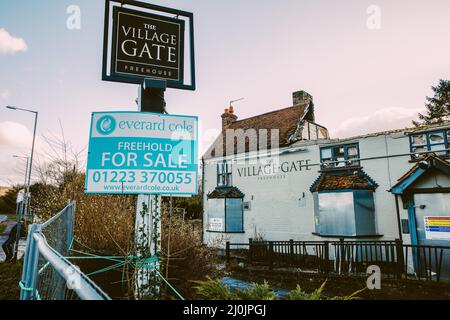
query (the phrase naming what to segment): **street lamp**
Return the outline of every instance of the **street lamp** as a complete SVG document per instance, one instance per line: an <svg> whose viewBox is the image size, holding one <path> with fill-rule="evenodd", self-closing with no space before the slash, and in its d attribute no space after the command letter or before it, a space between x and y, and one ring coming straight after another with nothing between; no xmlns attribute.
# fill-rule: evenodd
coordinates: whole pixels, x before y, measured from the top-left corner
<svg viewBox="0 0 450 320"><path fill-rule="evenodd" d="M28 157L23 156L13 155L13 159L14 158L26 159L26 168L25 175L24 188L26 188L27 184L28 176L28 172L29 162L30 158Z"/></svg>
<svg viewBox="0 0 450 320"><path fill-rule="evenodd" d="M28 211L29 193L30 190L31 176L33 161L35 143L37 124L38 116L38 112L32 110L20 108L12 106L6 106L6 108L11 110L18 111L22 111L32 113L34 114L34 122L33 139L30 159L28 167L28 177L26 185L26 190L24 202L25 207L24 214L25 218ZM17 238L15 246L15 257L17 260L18 250L18 246L20 237L21 222L19 218L17 229Z"/></svg>
<svg viewBox="0 0 450 320"><path fill-rule="evenodd" d="M38 112L32 110L20 108L12 106L6 106L6 108L12 110L17 111L21 111L33 113L35 116L33 135L33 139L31 152L30 163L29 162L28 179L27 184L28 190L29 192L29 188L31 180L31 174L33 162L34 151L36 134L38 116Z"/></svg>
<svg viewBox="0 0 450 320"><path fill-rule="evenodd" d="M24 215L24 212L26 209L27 204L24 202L29 200L27 196L25 194L21 206L18 202L17 206L18 222L19 222L24 218L26 223L26 211ZM24 185L25 193L26 193L28 189L27 186L28 172L29 162L30 158L28 157L23 156L13 155L13 159L14 158L26 159L26 163L25 180Z"/></svg>

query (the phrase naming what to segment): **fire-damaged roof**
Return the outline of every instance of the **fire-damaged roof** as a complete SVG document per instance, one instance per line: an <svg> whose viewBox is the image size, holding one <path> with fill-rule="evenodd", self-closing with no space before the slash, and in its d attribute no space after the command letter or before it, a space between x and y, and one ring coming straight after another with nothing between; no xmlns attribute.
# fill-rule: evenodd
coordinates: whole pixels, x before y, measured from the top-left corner
<svg viewBox="0 0 450 320"><path fill-rule="evenodd" d="M222 142L224 154L227 152L226 144L227 140L227 130L233 130L236 135L236 130L240 129L244 132L253 129L257 136L258 141L260 141L260 134L266 132L261 130L267 130L267 147L264 145L264 149L271 149L271 130L275 129L279 129L279 139L277 147L286 147L296 142L301 139L301 130L306 121L319 127L323 131L323 135L328 136L328 132L326 128L320 126L314 123L314 105L312 101L301 103L290 107L281 109L241 120L233 121L223 129L221 135L219 136L205 155L205 158L215 157L218 156L218 148ZM255 151L261 146L250 146L247 140L245 142L246 152ZM237 153L237 139L234 139L233 146L234 148L233 153Z"/></svg>
<svg viewBox="0 0 450 320"><path fill-rule="evenodd" d="M227 129L245 129L243 130L254 129L257 131L263 129L280 129L280 146L290 144L288 137L295 133L298 126L299 121L303 119L309 111L310 103L305 103L303 104L274 111L253 117L237 121L231 124Z"/></svg>
<svg viewBox="0 0 450 320"><path fill-rule="evenodd" d="M311 192L327 191L340 190L375 190L379 185L367 175L364 171L360 170L355 171L351 170L344 172L323 172L310 188Z"/></svg>
<svg viewBox="0 0 450 320"><path fill-rule="evenodd" d="M217 188L213 191L207 195L208 199L223 199L227 198L232 199L241 199L245 197L245 196L238 188L234 187L224 187L222 188Z"/></svg>
<svg viewBox="0 0 450 320"><path fill-rule="evenodd" d="M408 135L413 134L417 134L428 131L433 130L439 130L448 128L450 125L450 121L444 121L440 123L428 125L423 124L417 127L405 127L405 128L389 130L369 133L360 135L342 138L337 139L333 139L332 143L343 143L348 141L352 141L358 139L373 137L380 136L398 134Z"/></svg>

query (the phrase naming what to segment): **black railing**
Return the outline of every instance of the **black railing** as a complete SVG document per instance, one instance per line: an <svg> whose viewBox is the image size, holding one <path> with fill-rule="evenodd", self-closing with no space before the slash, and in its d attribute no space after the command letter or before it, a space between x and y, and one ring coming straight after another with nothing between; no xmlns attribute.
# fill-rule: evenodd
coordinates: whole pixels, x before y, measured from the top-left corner
<svg viewBox="0 0 450 320"><path fill-rule="evenodd" d="M450 280L450 247L446 246L436 246L414 245L403 245L403 253L402 251L404 261L408 261L412 260L412 264L414 267L415 275L418 279L430 281L433 280L440 281L441 279ZM408 266L405 262L403 269L402 275L408 275L407 270Z"/></svg>
<svg viewBox="0 0 450 320"><path fill-rule="evenodd" d="M393 241L344 241L342 240L338 242L331 242L334 254L333 265L334 267L333 271L340 274L361 273L366 272L368 266L373 265L378 265L382 271L383 269L383 274L389 277L397 276L399 274L399 270L403 270L403 262L401 262L401 255L399 255L401 248L401 243L399 240Z"/></svg>
<svg viewBox="0 0 450 320"><path fill-rule="evenodd" d="M389 241L346 241L342 239L338 241L254 241L250 238L249 243L226 243L226 254L227 260L231 259L232 251L234 256L247 260L249 264L264 265L271 269L275 267L294 267L306 271L313 271L324 274L333 273L344 275L366 273L368 267L372 265L379 266L384 277L399 279L415 279L432 281L450 280L450 247L415 245L403 244L401 240Z"/></svg>

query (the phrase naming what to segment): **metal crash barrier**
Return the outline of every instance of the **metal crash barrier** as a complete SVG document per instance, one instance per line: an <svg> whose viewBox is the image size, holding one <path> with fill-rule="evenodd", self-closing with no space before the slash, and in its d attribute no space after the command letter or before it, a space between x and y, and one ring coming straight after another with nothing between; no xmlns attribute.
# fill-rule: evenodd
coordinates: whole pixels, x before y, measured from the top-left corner
<svg viewBox="0 0 450 320"><path fill-rule="evenodd" d="M73 223L75 207L75 203L71 202L67 207L44 224L34 224L30 226L24 260L22 276L20 283L20 300L111 300L106 293L105 293L76 266L67 260L69 255L73 240Z"/></svg>

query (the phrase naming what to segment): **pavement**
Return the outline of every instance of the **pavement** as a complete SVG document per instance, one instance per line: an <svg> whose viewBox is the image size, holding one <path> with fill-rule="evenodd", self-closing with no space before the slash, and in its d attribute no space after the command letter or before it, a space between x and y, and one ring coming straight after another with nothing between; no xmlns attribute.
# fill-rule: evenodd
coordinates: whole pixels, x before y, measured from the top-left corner
<svg viewBox="0 0 450 320"><path fill-rule="evenodd" d="M11 230L14 226L17 223L14 221L8 221L4 222L7 226L3 234L0 235L0 263L5 261L5 254L1 246L8 238ZM19 240L19 244L18 259L22 258L24 254L26 246L26 238L22 238ZM3 216L0 216L0 222L2 217Z"/></svg>
<svg viewBox="0 0 450 320"><path fill-rule="evenodd" d="M2 223L6 221L7 220L7 216L3 215L0 215L0 223Z"/></svg>

